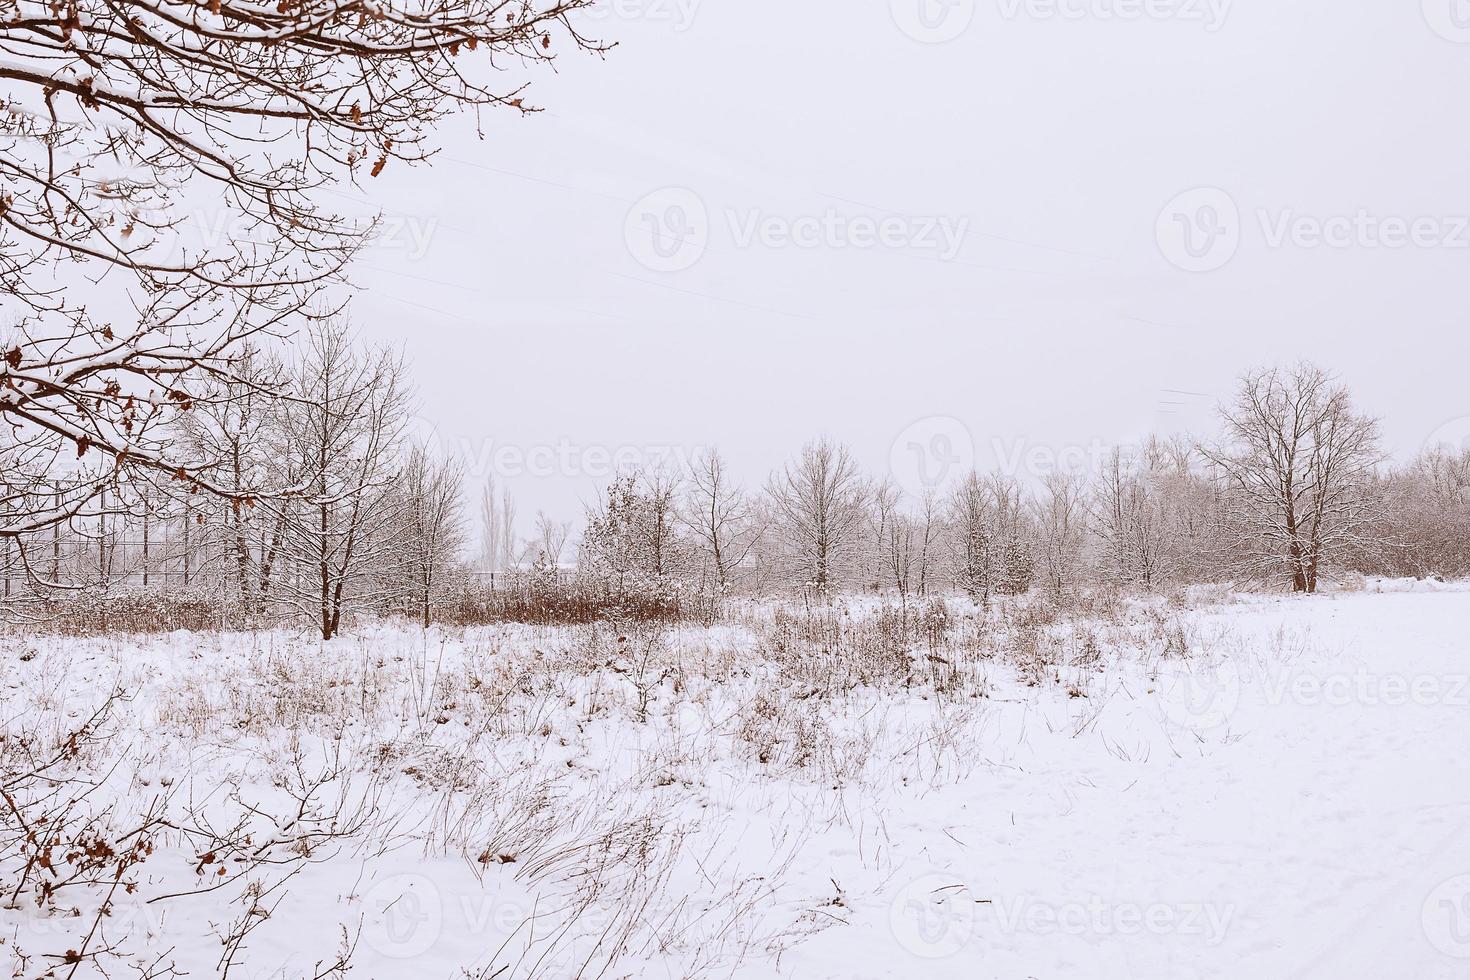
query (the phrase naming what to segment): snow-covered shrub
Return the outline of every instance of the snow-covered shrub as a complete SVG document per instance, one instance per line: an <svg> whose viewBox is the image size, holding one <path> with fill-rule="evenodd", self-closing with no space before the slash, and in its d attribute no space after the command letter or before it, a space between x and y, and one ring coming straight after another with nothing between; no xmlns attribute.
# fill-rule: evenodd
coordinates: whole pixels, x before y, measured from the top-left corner
<svg viewBox="0 0 1470 980"><path fill-rule="evenodd" d="M45 595L23 610L18 619L20 625L33 632L79 636L115 633L132 634L157 634L184 630L200 632L241 629L252 624L251 616L231 596L216 589L194 588L190 589L135 589L123 591L100 591L58 592Z"/></svg>
<svg viewBox="0 0 1470 980"><path fill-rule="evenodd" d="M546 625L585 624L603 620L622 619L637 621L678 622L700 615L703 607L674 580L651 583L645 588L616 587L613 583L592 575L529 575L495 587L467 584L436 599L434 619L446 625L465 626L511 623Z"/></svg>

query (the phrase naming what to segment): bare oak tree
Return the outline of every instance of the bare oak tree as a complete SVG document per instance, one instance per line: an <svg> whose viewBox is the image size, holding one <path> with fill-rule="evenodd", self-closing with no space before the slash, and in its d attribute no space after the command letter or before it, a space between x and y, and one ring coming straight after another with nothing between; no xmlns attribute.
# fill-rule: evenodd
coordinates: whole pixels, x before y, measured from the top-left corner
<svg viewBox="0 0 1470 980"><path fill-rule="evenodd" d="M281 513L259 506L250 495L253 489L273 483L283 485L292 482L293 470L282 462L290 457L282 444L281 409L276 387L286 371L277 358L247 345L241 352L234 375L208 382L199 405L181 418L177 435L190 458L211 461L210 478L230 492L226 497L192 493L193 486L164 485L189 502L185 519L195 523L197 536L217 542L219 552L227 556L225 574L234 585L242 609L258 610L269 601L273 574L285 531Z"/></svg>
<svg viewBox="0 0 1470 980"><path fill-rule="evenodd" d="M743 489L733 483L727 472L723 457L715 448L697 454L690 464L689 487L679 516L694 539L715 588L722 592L729 588L733 577L749 557L759 533L752 506Z"/></svg>
<svg viewBox="0 0 1470 980"><path fill-rule="evenodd" d="M1282 574L1297 592L1315 593L1322 570L1353 549L1374 547L1371 530L1381 519L1382 509L1371 482L1382 458L1376 420L1355 411L1348 389L1323 369L1304 362L1288 370L1274 368L1252 372L1241 378L1234 402L1220 410L1225 431L1222 443L1203 451L1220 469L1233 496L1232 523L1240 550L1239 571L1259 578Z"/></svg>
<svg viewBox="0 0 1470 980"><path fill-rule="evenodd" d="M433 124L460 107L531 111L518 70L546 64L563 48L602 49L579 34L569 16L591 0L284 0L280 3L162 0L2 0L0 12L0 316L14 327L0 349L0 537L16 537L88 513L102 493L124 491L136 471L153 471L222 497L242 499L238 491L212 478L209 463L184 456L168 438L173 422L199 400L203 380L234 377L241 343L332 313L338 304L329 294L373 227L319 208L317 190L429 159ZM298 489L259 487L244 496Z"/></svg>
<svg viewBox="0 0 1470 980"><path fill-rule="evenodd" d="M466 539L463 511L463 464L456 459L435 459L424 446L411 447L398 481L399 506L402 514L402 548L400 559L406 564L413 597L423 628L430 626L432 606L446 569L457 559Z"/></svg>
<svg viewBox="0 0 1470 980"><path fill-rule="evenodd" d="M392 566L393 546L404 517L394 487L407 398L402 363L389 351L357 351L345 327L322 323L309 331L307 348L295 370L291 396L283 416L284 440L294 472L307 489L303 496L270 500L269 505L284 523L284 550L298 576L282 587L286 601L304 615L316 619L324 639L331 639L341 628L344 610L370 602L383 592L382 572Z"/></svg>
<svg viewBox="0 0 1470 980"><path fill-rule="evenodd" d="M1083 551L1087 538L1087 505L1084 479L1077 473L1055 468L1044 476L1040 495L1031 501L1033 523L1036 530L1036 553L1039 578L1053 597L1063 596L1073 589L1082 564Z"/></svg>
<svg viewBox="0 0 1470 980"><path fill-rule="evenodd" d="M556 521L543 511L538 511L534 528L534 537L528 545L527 555L538 572L556 574L561 566L563 553L570 530L569 522Z"/></svg>
<svg viewBox="0 0 1470 980"><path fill-rule="evenodd" d="M1161 584L1170 566L1171 550L1175 544L1166 514L1167 505L1156 487L1151 474L1137 458L1115 448L1104 464L1091 497L1092 523L1102 549L1102 577L1118 585L1135 585L1149 591Z"/></svg>
<svg viewBox="0 0 1470 980"><path fill-rule="evenodd" d="M847 448L825 437L806 445L798 457L770 477L767 492L772 504L775 528L789 560L793 562L802 578L820 591L831 587L853 552L860 546L869 491L867 483Z"/></svg>

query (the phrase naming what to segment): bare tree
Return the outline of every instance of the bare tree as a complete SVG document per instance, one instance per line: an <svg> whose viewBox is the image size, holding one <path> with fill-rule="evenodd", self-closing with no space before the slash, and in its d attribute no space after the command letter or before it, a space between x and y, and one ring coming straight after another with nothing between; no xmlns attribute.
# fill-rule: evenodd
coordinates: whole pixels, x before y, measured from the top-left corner
<svg viewBox="0 0 1470 980"><path fill-rule="evenodd" d="M909 506L898 488L891 483L883 483L873 490L870 503L872 530L874 534L874 553L879 585L890 585L905 602L911 594L924 595L929 588L932 566L943 530L939 498L934 490L927 488L914 506Z"/></svg>
<svg viewBox="0 0 1470 980"><path fill-rule="evenodd" d="M910 514L900 510L894 510L884 524L884 530L879 553L882 559L883 571L899 595L901 603L906 604L910 595L919 590L920 567L922 560L922 536L920 523Z"/></svg>
<svg viewBox="0 0 1470 980"><path fill-rule="evenodd" d="M944 529L942 506L938 492L933 488L926 488L919 502L915 519L918 528L919 546L916 562L917 579L916 583L918 595L927 595L933 579L932 570L937 559Z"/></svg>
<svg viewBox="0 0 1470 980"><path fill-rule="evenodd" d="M422 446L413 446L410 451L398 481L398 494L401 498L403 545L400 558L407 566L415 603L424 629L430 625L432 606L445 571L457 558L466 540L463 510L463 465L456 459L437 460Z"/></svg>
<svg viewBox="0 0 1470 980"><path fill-rule="evenodd" d="M501 493L499 527L500 533L499 551L501 568L507 570L517 567L520 553L517 529L517 504L508 490Z"/></svg>
<svg viewBox="0 0 1470 980"><path fill-rule="evenodd" d="M1081 474L1055 469L1044 475L1040 496L1032 502L1033 523L1036 529L1036 546L1038 570L1041 579L1053 596L1062 596L1074 587L1080 568L1087 535L1087 516L1085 482Z"/></svg>
<svg viewBox="0 0 1470 980"><path fill-rule="evenodd" d="M999 474L984 480L972 471L952 492L949 499L952 558L956 583L970 596L987 603L994 594L1018 594L1029 588L1034 576L1034 557L1032 552L1030 521L1025 494L1017 481Z"/></svg>
<svg viewBox="0 0 1470 980"><path fill-rule="evenodd" d="M200 400L200 382L233 377L240 344L337 309L327 294L374 227L323 210L312 200L317 189L429 159L433 123L460 107L535 111L524 100L524 82L495 69L549 63L562 47L601 50L578 33L569 16L591 0L454 0L385 4L356 0L322 0L264 5L228 0L186 5L166 0L72 0L58 7L31 0L8 0L0 27L0 266L0 313L17 326L0 349L0 471L7 474L0 509L0 536L14 537L94 511L103 491L117 492L140 470L158 473L221 496L243 499L170 441L171 424ZM255 487L245 497L297 488ZM203 204L209 210L191 223L187 211Z"/></svg>
<svg viewBox="0 0 1470 980"><path fill-rule="evenodd" d="M480 506L481 519L480 564L482 570L491 573L501 570L501 553L503 534L501 525L502 513L493 474L487 480L482 492Z"/></svg>
<svg viewBox="0 0 1470 980"><path fill-rule="evenodd" d="M280 513L259 506L249 494L261 485L290 483L295 474L281 458L279 384L286 371L277 358L247 345L241 352L234 375L208 383L203 401L180 419L179 437L190 458L210 461L210 478L230 491L227 497L201 496L190 509L195 535L217 541L220 553L228 556L228 577L233 580L242 609L258 609L269 597L273 570L285 527Z"/></svg>
<svg viewBox="0 0 1470 980"><path fill-rule="evenodd" d="M570 523L555 521L542 511L538 511L535 526L535 536L530 545L530 552L534 564L543 571L554 571L560 567L563 552L570 528Z"/></svg>
<svg viewBox="0 0 1470 980"><path fill-rule="evenodd" d="M346 607L369 602L383 591L374 578L390 565L394 538L404 519L393 486L407 397L401 362L388 351L357 351L346 328L325 323L310 330L306 351L295 371L291 400L283 414L284 446L307 489L304 496L269 503L284 522L284 549L299 574L285 594L288 603L317 620L324 640L337 635Z"/></svg>
<svg viewBox="0 0 1470 980"><path fill-rule="evenodd" d="M678 534L679 522L677 507L682 488L682 474L672 466L662 465L643 469L639 474L639 482L645 503L645 519L650 573L657 579L667 579L683 570L686 549Z"/></svg>
<svg viewBox="0 0 1470 980"><path fill-rule="evenodd" d="M717 590L724 591L729 588L732 578L749 557L758 537L754 511L743 490L729 479L722 455L714 448L697 455L691 462L688 491L679 516L692 535Z"/></svg>
<svg viewBox="0 0 1470 980"><path fill-rule="evenodd" d="M867 484L847 448L825 437L805 446L799 457L771 476L767 490L773 509L775 528L786 553L804 578L820 591L830 588L861 542L868 492Z"/></svg>
<svg viewBox="0 0 1470 980"><path fill-rule="evenodd" d="M1172 542L1164 504L1147 471L1140 472L1140 461L1127 457L1121 449L1114 449L1104 466L1092 496L1092 524L1103 549L1105 577L1119 585L1138 585L1145 589L1153 589L1166 577Z"/></svg>
<svg viewBox="0 0 1470 980"><path fill-rule="evenodd" d="M904 591L897 581L900 573L896 565L898 555L895 550L899 544L899 538L892 533L901 516L900 508L902 491L890 478L872 484L868 497L868 519L871 538L869 559L872 563L875 587L881 587L885 580L892 578L895 586Z"/></svg>
<svg viewBox="0 0 1470 980"><path fill-rule="evenodd" d="M952 552L956 584L972 598L989 603L998 576L999 548L993 533L992 508L988 490L976 472L972 471L951 492L949 506L953 531Z"/></svg>
<svg viewBox="0 0 1470 980"><path fill-rule="evenodd" d="M1284 575L1296 592L1315 593L1321 571L1355 548L1373 548L1371 529L1382 517L1381 500L1371 491L1376 468L1382 459L1376 420L1355 411L1349 391L1328 372L1305 362L1289 370L1271 369L1252 372L1242 377L1234 402L1220 410L1225 431L1222 443L1203 450L1221 471L1233 497L1233 526L1240 551L1239 570L1252 576Z"/></svg>
<svg viewBox="0 0 1470 980"><path fill-rule="evenodd" d="M1378 569L1388 574L1456 578L1470 574L1470 450L1436 446L1393 473L1379 492L1389 503L1385 525L1374 538L1386 542Z"/></svg>

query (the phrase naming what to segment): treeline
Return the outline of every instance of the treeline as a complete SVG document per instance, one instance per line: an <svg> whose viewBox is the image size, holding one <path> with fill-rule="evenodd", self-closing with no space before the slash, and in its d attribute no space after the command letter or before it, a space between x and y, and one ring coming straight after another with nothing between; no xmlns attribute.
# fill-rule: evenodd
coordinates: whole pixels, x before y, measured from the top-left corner
<svg viewBox="0 0 1470 980"><path fill-rule="evenodd" d="M1401 466L1388 465L1375 420L1357 411L1346 388L1313 364L1247 373L1221 413L1221 432L1212 439L1151 439L1133 451L1115 450L1095 472L1053 470L1030 484L1006 474L965 473L952 485L916 495L861 471L848 449L829 439L816 439L754 491L733 484L717 451L704 453L683 474L664 470L624 474L609 487L582 533L578 569L632 593L693 585L699 589L763 594L799 586L814 590L882 590L902 597L957 590L980 600L1039 589L1059 598L1087 589L1154 590L1188 583L1223 582L1315 592L1324 579L1351 573L1446 578L1470 574L1470 450L1436 446Z"/></svg>
<svg viewBox="0 0 1470 980"><path fill-rule="evenodd" d="M472 548L464 466L406 438L412 396L402 361L390 351L362 349L342 326L317 324L290 350L250 350L185 412L174 436L199 465L204 479L148 480L116 485L98 510L67 522L65 551L57 526L2 543L5 592L13 609L57 604L56 596L83 595L86 623L307 621L329 639L357 612L407 615L419 620L576 622L616 615L648 619L715 614L726 596L876 591L904 598L959 592L981 601L1038 590L1058 600L1094 589L1151 591L1213 581L1314 593L1323 581L1350 573L1450 577L1470 575L1470 451L1439 446L1399 466L1385 460L1375 420L1357 411L1346 388L1310 364L1247 373L1220 414L1220 431L1209 439L1152 439L1133 450L1116 449L1092 473L1057 469L1026 482L1008 474L971 472L917 494L861 469L846 446L826 437L812 441L758 487L736 482L718 451L702 451L683 470L663 467L622 472L605 488L579 529L538 514L532 535L522 538L510 495L482 487L478 548ZM182 593L174 617L155 599L126 598L139 583Z"/></svg>
<svg viewBox="0 0 1470 980"><path fill-rule="evenodd" d="M176 456L190 463L167 477L142 469L118 470L118 478L62 521L51 521L33 534L0 538L0 571L10 612L25 617L59 604L105 620L105 605L95 598L129 584L174 587L194 623L201 603L218 611L221 624L290 619L309 621L330 639L353 611L402 612L427 622L432 598L464 549L462 467L404 438L412 395L402 359L386 349L363 349L343 324L322 321L302 330L291 346L269 351L246 346L231 362L230 369L196 388L169 434ZM62 493L37 480L9 500L41 512ZM166 617L155 601L132 602L129 623L148 614ZM49 480L63 485L69 477L63 464Z"/></svg>

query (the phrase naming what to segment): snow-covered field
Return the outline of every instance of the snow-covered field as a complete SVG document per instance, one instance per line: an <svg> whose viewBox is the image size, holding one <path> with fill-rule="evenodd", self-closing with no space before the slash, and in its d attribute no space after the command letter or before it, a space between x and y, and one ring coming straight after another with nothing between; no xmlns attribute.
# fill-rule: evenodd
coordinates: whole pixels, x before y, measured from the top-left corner
<svg viewBox="0 0 1470 980"><path fill-rule="evenodd" d="M1130 601L1059 619L1022 603L987 617L960 600L899 618L869 599L834 611L754 607L711 629L505 628L447 632L381 624L325 646L291 633L81 639L1 636L7 852L0 856L0 955L22 976L170 975L254 977L790 977L1445 978L1470 976L1470 590L1386 583L1339 595ZM123 694L80 738L72 736L114 689Z"/></svg>

